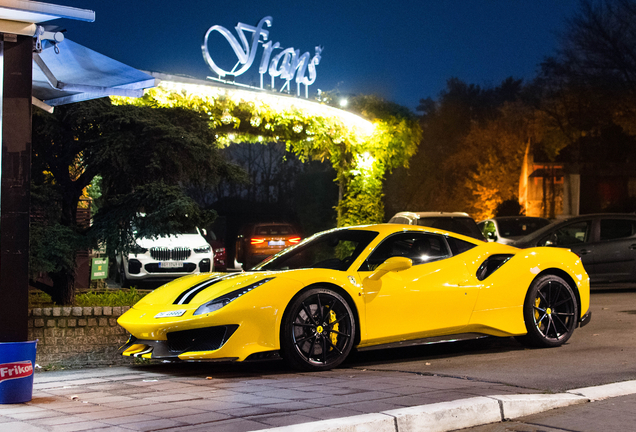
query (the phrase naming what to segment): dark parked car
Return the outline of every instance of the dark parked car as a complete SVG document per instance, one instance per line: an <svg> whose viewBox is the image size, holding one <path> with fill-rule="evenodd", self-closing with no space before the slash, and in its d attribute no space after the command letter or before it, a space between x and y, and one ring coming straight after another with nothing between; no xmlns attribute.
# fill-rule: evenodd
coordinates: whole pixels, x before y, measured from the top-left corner
<svg viewBox="0 0 636 432"><path fill-rule="evenodd" d="M636 214L592 214L568 218L549 225L512 243L513 246L524 248L538 246L546 246L567 248L581 257L583 264L593 283L604 282L619 282L636 281Z"/></svg>
<svg viewBox="0 0 636 432"><path fill-rule="evenodd" d="M287 223L271 222L273 223L258 223L245 225L240 231L236 243L236 260L243 265L243 269L248 270L265 259L279 252L285 248L300 243L301 237L298 229L291 224Z"/></svg>
<svg viewBox="0 0 636 432"><path fill-rule="evenodd" d="M452 232L475 238L483 241L485 239L474 220L467 213L459 212L417 212L403 211L395 214L387 223L392 223L424 226Z"/></svg>
<svg viewBox="0 0 636 432"><path fill-rule="evenodd" d="M214 254L214 266L213 264L214 271L221 272L225 272L227 269L227 255L225 245L223 241L217 237L215 233L210 229L205 229L204 232L204 237L211 246L213 250Z"/></svg>
<svg viewBox="0 0 636 432"><path fill-rule="evenodd" d="M548 219L538 217L518 216L511 216L509 217L496 217L482 221L477 224L479 228L488 241L492 241L504 244L510 244L514 241L532 233L550 224Z"/></svg>

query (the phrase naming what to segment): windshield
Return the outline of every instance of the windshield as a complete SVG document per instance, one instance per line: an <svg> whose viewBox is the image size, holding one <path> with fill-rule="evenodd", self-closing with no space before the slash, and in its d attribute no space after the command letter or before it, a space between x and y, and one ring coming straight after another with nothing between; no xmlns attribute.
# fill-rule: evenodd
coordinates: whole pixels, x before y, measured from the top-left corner
<svg viewBox="0 0 636 432"><path fill-rule="evenodd" d="M426 216L419 219L418 218L417 225L433 228L437 228L443 230L457 233L475 238L480 240L484 239L483 235L472 218L466 217L432 217Z"/></svg>
<svg viewBox="0 0 636 432"><path fill-rule="evenodd" d="M275 255L270 259L257 266L252 270L282 270L312 268L322 268L346 271L353 262L365 248L378 234L377 232L361 230L341 229L335 229L314 235L298 245L286 249Z"/></svg>
<svg viewBox="0 0 636 432"><path fill-rule="evenodd" d="M524 236L533 232L550 224L548 220L538 218L536 219L522 219L500 220L497 221L500 236L505 237L509 237Z"/></svg>

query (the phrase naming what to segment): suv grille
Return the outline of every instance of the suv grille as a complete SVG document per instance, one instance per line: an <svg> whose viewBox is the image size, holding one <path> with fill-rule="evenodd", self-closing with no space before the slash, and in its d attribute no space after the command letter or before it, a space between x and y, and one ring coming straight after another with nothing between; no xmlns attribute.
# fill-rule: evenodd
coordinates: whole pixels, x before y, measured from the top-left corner
<svg viewBox="0 0 636 432"><path fill-rule="evenodd" d="M179 247L171 249L164 247L154 247L150 249L150 253L153 259L160 261L172 260L181 261L186 260L191 254L191 249L184 247Z"/></svg>

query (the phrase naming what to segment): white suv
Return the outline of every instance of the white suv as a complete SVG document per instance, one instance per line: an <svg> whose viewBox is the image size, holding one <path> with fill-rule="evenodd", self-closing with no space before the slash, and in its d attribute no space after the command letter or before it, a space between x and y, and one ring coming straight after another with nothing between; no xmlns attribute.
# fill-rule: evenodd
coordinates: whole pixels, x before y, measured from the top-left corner
<svg viewBox="0 0 636 432"><path fill-rule="evenodd" d="M124 289L138 282L166 282L179 277L194 273L213 271L214 254L210 245L204 238L204 232L196 228L190 232L152 239L145 238L137 239L135 248L126 256L122 254L117 255L118 281Z"/></svg>

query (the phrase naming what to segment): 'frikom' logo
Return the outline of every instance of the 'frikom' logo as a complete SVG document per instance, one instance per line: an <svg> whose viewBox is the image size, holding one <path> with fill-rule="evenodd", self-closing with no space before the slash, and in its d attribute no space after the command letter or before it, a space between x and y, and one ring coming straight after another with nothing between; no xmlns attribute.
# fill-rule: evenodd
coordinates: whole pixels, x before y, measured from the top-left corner
<svg viewBox="0 0 636 432"><path fill-rule="evenodd" d="M0 364L0 382L7 380L23 378L33 375L33 367L31 361L27 360L26 361L14 362L10 363Z"/></svg>

